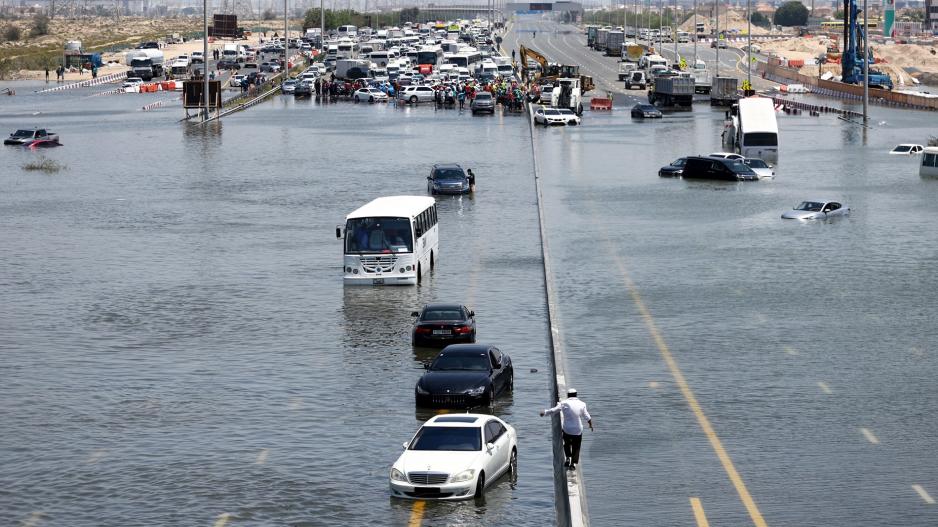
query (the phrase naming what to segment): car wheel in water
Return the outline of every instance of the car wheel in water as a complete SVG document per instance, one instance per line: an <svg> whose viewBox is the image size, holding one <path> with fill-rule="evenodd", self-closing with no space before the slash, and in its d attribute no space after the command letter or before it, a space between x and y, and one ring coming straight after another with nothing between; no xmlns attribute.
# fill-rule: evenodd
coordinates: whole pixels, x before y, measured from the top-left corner
<svg viewBox="0 0 938 527"><path fill-rule="evenodd" d="M430 267L432 271L435 267L435 261L434 254L431 250L430 257Z"/></svg>
<svg viewBox="0 0 938 527"><path fill-rule="evenodd" d="M484 472L480 472L479 476L478 476L476 488L474 496L475 498L479 499L484 497L485 480L485 476Z"/></svg>
<svg viewBox="0 0 938 527"><path fill-rule="evenodd" d="M415 95L410 97L410 103L412 104L416 104L418 101L417 95L416 97Z"/></svg>
<svg viewBox="0 0 938 527"><path fill-rule="evenodd" d="M369 103L374 103L375 101L373 96L372 95L369 99Z"/></svg>
<svg viewBox="0 0 938 527"><path fill-rule="evenodd" d="M421 264L418 263L417 268L416 277L417 283L420 283L422 279L422 269Z"/></svg>
<svg viewBox="0 0 938 527"><path fill-rule="evenodd" d="M509 462L508 473L509 471L510 476L515 477L517 476L517 452L516 448L513 448L511 454Z"/></svg>
<svg viewBox="0 0 938 527"><path fill-rule="evenodd" d="M512 371L509 378L509 382L508 384L507 391L512 392L513 392L513 387L514 382L513 375L513 371Z"/></svg>

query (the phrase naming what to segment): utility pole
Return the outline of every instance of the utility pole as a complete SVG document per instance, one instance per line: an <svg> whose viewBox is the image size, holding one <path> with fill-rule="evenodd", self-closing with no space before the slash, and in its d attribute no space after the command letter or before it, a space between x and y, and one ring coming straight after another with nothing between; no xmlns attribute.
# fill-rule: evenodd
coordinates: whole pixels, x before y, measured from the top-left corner
<svg viewBox="0 0 938 527"><path fill-rule="evenodd" d="M694 65L696 68L697 54L697 42L698 38L697 23L697 0L694 0L694 41L693 39L694 45Z"/></svg>
<svg viewBox="0 0 938 527"><path fill-rule="evenodd" d="M203 74L203 89L202 98L204 106L203 121L207 121L209 116L209 85L208 72L209 66L208 43L208 0L203 0Z"/></svg>
<svg viewBox="0 0 938 527"><path fill-rule="evenodd" d="M715 0L714 4L716 8L715 15L715 29L716 47L715 45L716 54L715 77L719 77L720 58L719 55L720 44L719 21L719 0Z"/></svg>
<svg viewBox="0 0 938 527"><path fill-rule="evenodd" d="M321 31L320 35L321 39L321 44L320 49L323 54L326 50L325 29L324 2L324 0L320 0L321 25Z"/></svg>
<svg viewBox="0 0 938 527"><path fill-rule="evenodd" d="M751 75L752 53L751 24L751 0L747 0L747 71L747 79L750 91L752 90Z"/></svg>
<svg viewBox="0 0 938 527"><path fill-rule="evenodd" d="M865 126L868 122L868 110L869 88L869 30L867 4L867 0L863 1L864 22L863 67L864 79L863 102L863 120Z"/></svg>
<svg viewBox="0 0 938 527"><path fill-rule="evenodd" d="M284 58L281 70L281 85L288 78L289 70L289 44L290 44L288 32L288 9L287 0L284 0Z"/></svg>

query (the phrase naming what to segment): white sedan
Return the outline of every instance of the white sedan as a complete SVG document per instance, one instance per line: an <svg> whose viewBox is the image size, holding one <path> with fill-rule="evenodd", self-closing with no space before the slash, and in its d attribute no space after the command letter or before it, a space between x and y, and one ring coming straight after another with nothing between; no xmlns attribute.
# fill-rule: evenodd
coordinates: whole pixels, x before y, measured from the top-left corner
<svg viewBox="0 0 938 527"><path fill-rule="evenodd" d="M370 102L388 102L388 95L384 92L375 88L362 88L354 92L353 98L355 102L361 102L365 101Z"/></svg>
<svg viewBox="0 0 938 527"><path fill-rule="evenodd" d="M535 111L534 120L536 124L549 125L565 125L569 124L574 125L579 124L580 120L578 116L573 112L569 110L560 109L548 107L540 107Z"/></svg>
<svg viewBox="0 0 938 527"><path fill-rule="evenodd" d="M517 473L517 434L514 428L497 417L484 414L446 414L436 416L424 423L411 440L403 444L405 450L390 469L390 492L393 497L409 499L426 499L457 500L483 496L486 488L504 474L509 473L513 475Z"/></svg>
<svg viewBox="0 0 938 527"><path fill-rule="evenodd" d="M890 151L889 154L896 155L914 155L921 154L924 150L924 146L916 144L900 144Z"/></svg>
<svg viewBox="0 0 938 527"><path fill-rule="evenodd" d="M815 220L847 215L850 211L849 206L843 203L831 201L816 200L814 201L804 201L792 210L787 212L782 215L782 219Z"/></svg>

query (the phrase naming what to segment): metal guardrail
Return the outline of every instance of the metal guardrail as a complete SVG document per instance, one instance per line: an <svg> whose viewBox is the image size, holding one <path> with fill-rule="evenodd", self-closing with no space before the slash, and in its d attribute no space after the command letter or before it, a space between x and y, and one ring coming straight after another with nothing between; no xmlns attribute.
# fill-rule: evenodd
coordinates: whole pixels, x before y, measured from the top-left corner
<svg viewBox="0 0 938 527"><path fill-rule="evenodd" d="M127 72L120 72L73 83L61 85L41 90L36 91L36 93L48 93L98 85L113 82L127 78Z"/></svg>

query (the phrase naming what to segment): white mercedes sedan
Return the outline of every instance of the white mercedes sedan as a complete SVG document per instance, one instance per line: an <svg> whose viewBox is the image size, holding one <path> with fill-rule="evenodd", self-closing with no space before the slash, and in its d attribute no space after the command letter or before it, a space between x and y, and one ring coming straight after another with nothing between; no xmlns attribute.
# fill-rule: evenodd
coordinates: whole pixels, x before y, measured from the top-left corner
<svg viewBox="0 0 938 527"><path fill-rule="evenodd" d="M792 210L781 215L782 219L814 220L821 219L826 219L838 216L843 216L850 213L850 209L848 205L839 202L820 200L814 200L812 201L803 201Z"/></svg>
<svg viewBox="0 0 938 527"><path fill-rule="evenodd" d="M514 428L497 417L483 414L446 414L436 416L424 423L411 440L403 444L405 450L390 469L390 490L393 497L408 499L426 499L455 500L483 497L486 488L504 474L515 474L517 470L517 435Z"/></svg>

